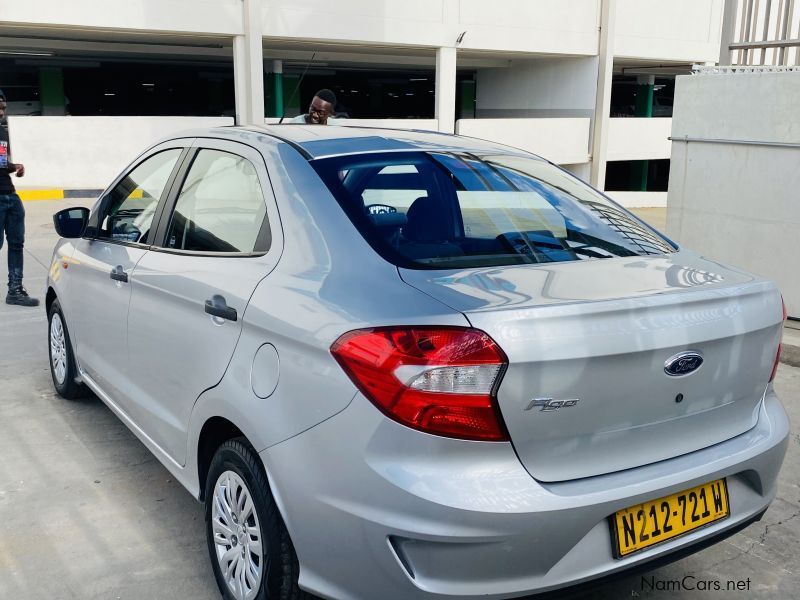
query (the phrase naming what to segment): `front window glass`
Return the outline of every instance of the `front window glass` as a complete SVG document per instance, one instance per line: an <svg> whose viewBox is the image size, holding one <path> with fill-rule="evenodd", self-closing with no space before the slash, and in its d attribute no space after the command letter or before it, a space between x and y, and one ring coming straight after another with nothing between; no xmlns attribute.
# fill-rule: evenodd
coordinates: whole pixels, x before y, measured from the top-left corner
<svg viewBox="0 0 800 600"><path fill-rule="evenodd" d="M667 240L597 192L565 172L542 160L514 155L474 155L411 152L347 156L313 161L312 164L361 233L380 254L395 264L412 268L453 268L555 262L670 253L675 250Z"/></svg>
<svg viewBox="0 0 800 600"><path fill-rule="evenodd" d="M98 237L111 240L147 244L151 235L151 228L156 209L170 176L181 153L182 149L170 149L151 156L126 175L111 191L105 198L101 216Z"/></svg>

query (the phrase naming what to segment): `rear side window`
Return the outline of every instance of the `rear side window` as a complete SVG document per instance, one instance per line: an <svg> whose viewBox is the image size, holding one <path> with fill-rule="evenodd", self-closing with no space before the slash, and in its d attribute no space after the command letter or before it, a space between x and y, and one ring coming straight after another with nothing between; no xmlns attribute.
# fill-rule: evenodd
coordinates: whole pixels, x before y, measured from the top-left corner
<svg viewBox="0 0 800 600"><path fill-rule="evenodd" d="M568 261L669 253L675 250L667 240L593 189L565 172L544 161L517 155L465 155L450 153L408 152L349 156L318 160L311 163L363 236L385 258L397 265L412 268L456 268Z"/></svg>
<svg viewBox="0 0 800 600"><path fill-rule="evenodd" d="M167 248L199 252L248 253L268 250L269 234L266 218L266 203L255 168L251 162L245 158L231 153L209 149L201 149L195 157L180 190L171 219L166 242Z"/></svg>

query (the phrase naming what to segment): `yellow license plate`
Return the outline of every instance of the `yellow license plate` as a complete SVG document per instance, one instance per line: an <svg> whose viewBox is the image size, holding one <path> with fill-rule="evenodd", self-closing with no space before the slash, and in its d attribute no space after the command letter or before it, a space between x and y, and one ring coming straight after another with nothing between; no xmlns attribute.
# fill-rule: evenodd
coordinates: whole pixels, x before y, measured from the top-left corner
<svg viewBox="0 0 800 600"><path fill-rule="evenodd" d="M614 540L612 544L615 558L621 558L654 545L674 538L729 516L728 492L725 479L720 479L671 495L618 511L611 518L611 526Z"/></svg>

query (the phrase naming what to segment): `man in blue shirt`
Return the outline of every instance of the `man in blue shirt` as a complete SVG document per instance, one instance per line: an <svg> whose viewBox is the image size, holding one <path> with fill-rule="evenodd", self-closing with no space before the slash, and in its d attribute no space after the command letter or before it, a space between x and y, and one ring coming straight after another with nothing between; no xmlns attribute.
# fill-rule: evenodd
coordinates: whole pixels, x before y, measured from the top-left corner
<svg viewBox="0 0 800 600"><path fill-rule="evenodd" d="M25 210L10 177L12 173L19 177L25 176L24 165L11 162L10 145L6 116L6 97L0 89L0 248L2 248L4 236L8 243L8 293L6 297L7 304L31 307L38 306L39 300L29 296L22 284L23 272L24 223Z"/></svg>

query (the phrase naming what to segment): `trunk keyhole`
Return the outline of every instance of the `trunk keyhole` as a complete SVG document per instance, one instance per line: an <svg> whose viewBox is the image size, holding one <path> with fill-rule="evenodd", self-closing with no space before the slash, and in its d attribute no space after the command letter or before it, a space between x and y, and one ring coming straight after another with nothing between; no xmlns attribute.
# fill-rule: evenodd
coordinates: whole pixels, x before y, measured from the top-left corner
<svg viewBox="0 0 800 600"><path fill-rule="evenodd" d="M676 403L680 403L683 401L684 397L684 395L680 393L675 397L675 401Z"/></svg>

